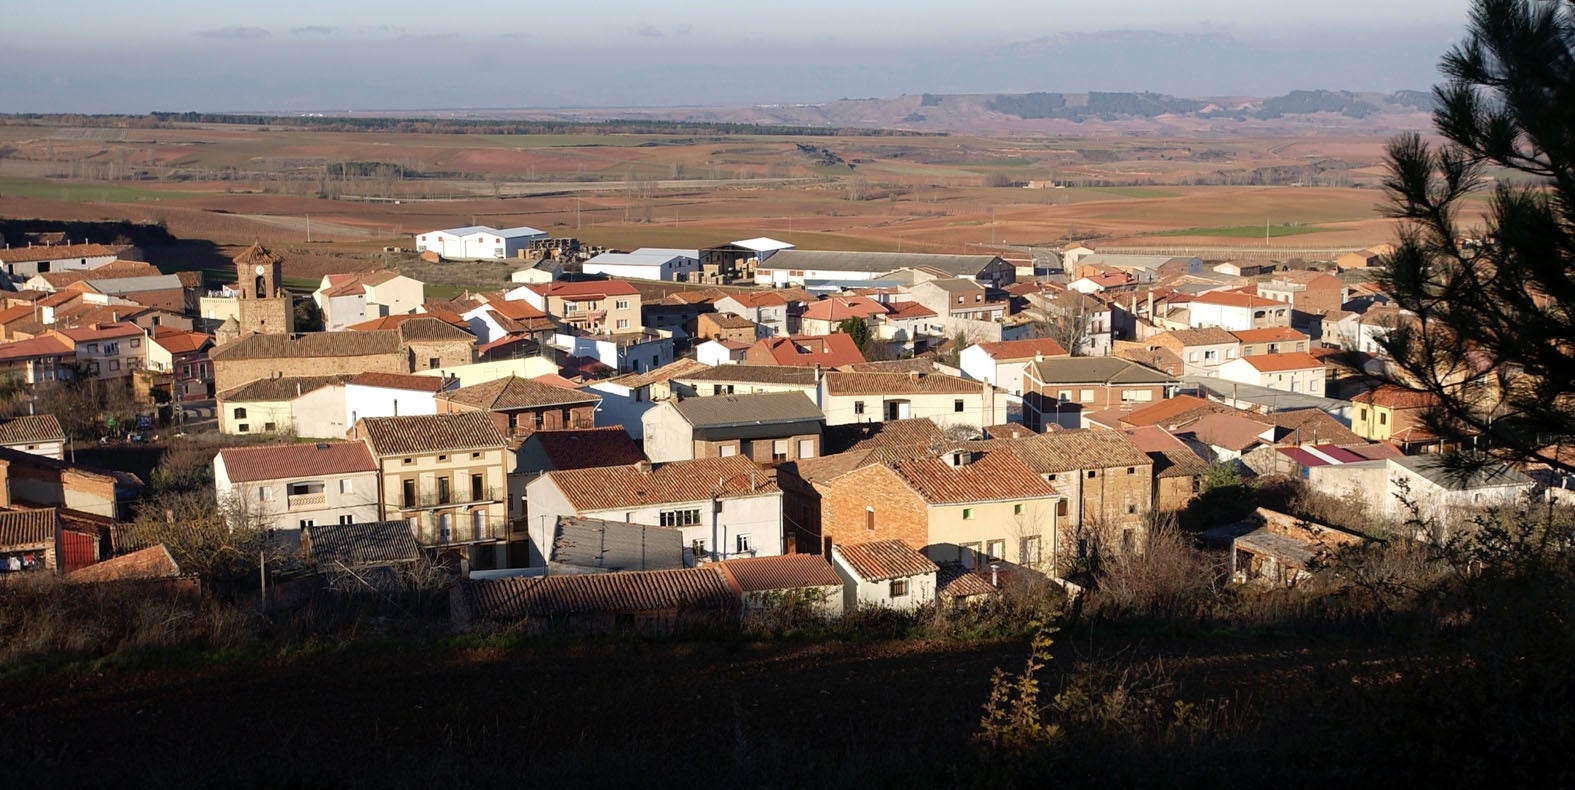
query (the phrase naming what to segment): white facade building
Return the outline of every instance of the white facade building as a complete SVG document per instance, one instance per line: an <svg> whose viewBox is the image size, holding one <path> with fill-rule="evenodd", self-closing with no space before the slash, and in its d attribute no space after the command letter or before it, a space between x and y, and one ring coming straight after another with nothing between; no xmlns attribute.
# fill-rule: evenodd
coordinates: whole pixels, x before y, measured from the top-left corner
<svg viewBox="0 0 1575 790"><path fill-rule="evenodd" d="M582 271L588 275L604 275L612 278L663 281L685 281L700 270L698 249L641 248L629 253L604 253L591 258L582 265Z"/></svg>
<svg viewBox="0 0 1575 790"><path fill-rule="evenodd" d="M447 260L464 261L501 260L519 257L520 252L529 249L530 242L549 238L546 232L526 226L502 229L496 229L486 226L467 226L458 228L427 231L415 236L415 248L418 253L430 251Z"/></svg>

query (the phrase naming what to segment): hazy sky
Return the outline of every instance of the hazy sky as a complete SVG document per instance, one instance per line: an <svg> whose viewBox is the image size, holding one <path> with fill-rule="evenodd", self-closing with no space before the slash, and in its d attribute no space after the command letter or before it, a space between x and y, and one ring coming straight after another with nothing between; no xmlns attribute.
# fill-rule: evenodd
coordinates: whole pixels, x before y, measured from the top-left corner
<svg viewBox="0 0 1575 790"><path fill-rule="evenodd" d="M1066 2L1062 0L973 0L969 2L804 0L775 4L682 0L661 3L618 1L541 4L499 0L411 3L364 0L275 0L242 4L215 0L0 0L0 111L299 110L772 103L923 92L1150 90L1183 95L1266 94L1301 88L1372 90L1426 87L1437 81L1436 62L1464 30L1468 0L1333 0L1296 4L1238 0Z"/></svg>

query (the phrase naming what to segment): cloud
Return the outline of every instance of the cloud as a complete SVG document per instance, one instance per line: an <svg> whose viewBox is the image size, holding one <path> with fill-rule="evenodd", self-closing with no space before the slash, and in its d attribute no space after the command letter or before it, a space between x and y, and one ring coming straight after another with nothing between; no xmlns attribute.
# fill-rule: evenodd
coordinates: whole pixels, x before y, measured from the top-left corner
<svg viewBox="0 0 1575 790"><path fill-rule="evenodd" d="M335 26L321 25L308 26L292 28L290 32L295 35L328 35L339 32L340 28Z"/></svg>
<svg viewBox="0 0 1575 790"><path fill-rule="evenodd" d="M691 25L687 24L677 26L674 30L674 35L681 37L689 35L691 33L692 29Z"/></svg>
<svg viewBox="0 0 1575 790"><path fill-rule="evenodd" d="M459 36L454 33L434 33L430 34L406 34L398 36L399 40L407 41L428 42L433 42L454 39Z"/></svg>
<svg viewBox="0 0 1575 790"><path fill-rule="evenodd" d="M636 35L644 37L656 38L660 38L664 36L663 31L648 22L642 22L640 26L635 31Z"/></svg>
<svg viewBox="0 0 1575 790"><path fill-rule="evenodd" d="M234 40L255 40L267 38L271 35L269 30L258 27L230 26L208 30L200 31L195 35L207 38Z"/></svg>
<svg viewBox="0 0 1575 790"><path fill-rule="evenodd" d="M530 37L530 33L525 31L515 31L511 32L495 33L495 37L505 39L522 39Z"/></svg>

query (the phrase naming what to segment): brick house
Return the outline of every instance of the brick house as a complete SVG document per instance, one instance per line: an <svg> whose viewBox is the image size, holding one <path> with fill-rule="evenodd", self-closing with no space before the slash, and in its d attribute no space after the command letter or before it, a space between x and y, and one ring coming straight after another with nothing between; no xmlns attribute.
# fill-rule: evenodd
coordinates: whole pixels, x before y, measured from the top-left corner
<svg viewBox="0 0 1575 790"><path fill-rule="evenodd" d="M1082 413L1118 409L1130 411L1173 396L1180 383L1176 378L1134 362L1115 358L1083 358L1040 359L1026 366L1024 380L1024 424L1036 431L1042 431L1052 424L1071 429L1082 427Z"/></svg>

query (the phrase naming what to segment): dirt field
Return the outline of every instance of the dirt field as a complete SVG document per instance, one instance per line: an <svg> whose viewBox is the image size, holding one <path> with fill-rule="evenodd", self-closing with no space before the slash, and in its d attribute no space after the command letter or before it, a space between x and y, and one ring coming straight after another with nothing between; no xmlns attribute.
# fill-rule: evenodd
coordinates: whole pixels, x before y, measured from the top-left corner
<svg viewBox="0 0 1575 790"><path fill-rule="evenodd" d="M608 246L696 246L767 234L805 248L975 252L1085 240L1093 246L1241 247L1245 254L1263 254L1263 248L1354 249L1393 239L1393 226L1376 214L1383 197L1375 185L1384 141L1378 138L1268 138L1257 140L1024 140L960 137L777 138L762 136L701 138L666 135L489 135L339 133L216 127L168 129L65 129L0 126L0 214L13 217L106 218L163 221L176 236L234 246L260 240L273 245L304 245L309 216L312 242L326 252L360 255L389 246L409 246L419 230L469 224L526 225ZM1312 178L1305 186L1195 186L1199 178ZM1242 230L1267 223L1312 230L1264 242ZM1061 189L985 185L1050 181L1094 184ZM361 175L330 175L353 165Z"/></svg>

